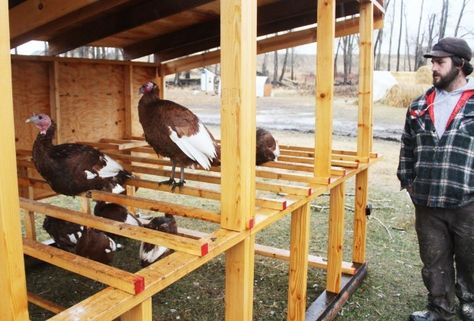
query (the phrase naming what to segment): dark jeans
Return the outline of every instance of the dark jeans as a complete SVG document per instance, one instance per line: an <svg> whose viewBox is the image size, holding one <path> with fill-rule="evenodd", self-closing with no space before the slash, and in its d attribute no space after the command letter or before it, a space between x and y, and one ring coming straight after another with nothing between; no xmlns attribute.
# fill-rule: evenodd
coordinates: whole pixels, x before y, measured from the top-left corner
<svg viewBox="0 0 474 321"><path fill-rule="evenodd" d="M428 290L428 309L436 312L446 319L452 318L455 313L455 296L459 297L460 303L474 303L474 202L461 208L455 209L444 209L424 207L416 205L416 229L418 237L420 256L423 263L422 276L425 285Z"/></svg>

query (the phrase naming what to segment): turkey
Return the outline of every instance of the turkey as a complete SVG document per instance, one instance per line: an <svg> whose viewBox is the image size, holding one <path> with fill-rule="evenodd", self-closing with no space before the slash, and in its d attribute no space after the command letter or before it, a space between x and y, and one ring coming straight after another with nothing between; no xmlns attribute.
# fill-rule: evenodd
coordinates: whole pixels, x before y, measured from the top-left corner
<svg viewBox="0 0 474 321"><path fill-rule="evenodd" d="M78 242L76 246L76 253L81 256L106 264L111 263L115 252L118 248L114 240L108 236L103 232L92 228L86 227L83 231L82 235Z"/></svg>
<svg viewBox="0 0 474 321"><path fill-rule="evenodd" d="M97 202L94 208L94 215L97 216L106 218L125 223L132 225L139 226L141 225L140 219L128 212L128 211L124 206L114 203L108 203L101 201L97 201Z"/></svg>
<svg viewBox="0 0 474 321"><path fill-rule="evenodd" d="M172 185L173 190L176 186L183 186L185 182L184 177L184 167L193 166L198 164L203 168L207 170L214 164L219 164L220 151L217 143L210 132L194 113L187 108L172 101L159 99L159 87L154 82L148 82L140 87L139 94L143 94L139 101L138 107L139 115L139 120L143 128L145 139L158 155L169 157L172 163L172 171L170 179L159 183ZM179 182L175 182L175 172L176 166L181 166L180 178Z"/></svg>
<svg viewBox="0 0 474 321"><path fill-rule="evenodd" d="M115 193L120 193L124 191L124 187L122 185L126 179L130 178L131 174L123 169L122 166L110 157L88 145L76 144L71 143L65 144L53 145L52 141L56 128L55 122L46 114L37 114L27 119L26 122L32 122L40 131L35 140L33 147L33 161L38 171L56 193L73 196L92 189L108 191Z"/></svg>
<svg viewBox="0 0 474 321"><path fill-rule="evenodd" d="M152 244L144 242L142 242L140 246L140 258L142 267L146 267L154 262L167 256L174 252L174 251L166 247ZM156 217L150 220L149 223L143 225L144 227L167 233L173 234L177 234L177 226L176 222L174 218L171 214L165 214L165 216Z"/></svg>
<svg viewBox="0 0 474 321"><path fill-rule="evenodd" d="M46 232L52 237L55 242L55 245L59 248L68 251L74 251L74 250L79 239L81 238L84 227L77 224L62 220L52 217L46 216L43 222L43 227Z"/></svg>
<svg viewBox="0 0 474 321"><path fill-rule="evenodd" d="M268 161L273 161L278 159L280 153L279 146L277 142L269 131L262 128L257 128L256 135L256 165L260 165Z"/></svg>
<svg viewBox="0 0 474 321"><path fill-rule="evenodd" d="M94 208L94 215L96 216L105 218L132 225L137 226L141 226L143 222L148 222L147 220L143 220L128 212L128 210L123 206L119 204L113 203L107 203L103 201L97 201L97 202ZM117 248L123 248L123 244L117 243L127 240L125 238L108 233L106 234L116 241Z"/></svg>

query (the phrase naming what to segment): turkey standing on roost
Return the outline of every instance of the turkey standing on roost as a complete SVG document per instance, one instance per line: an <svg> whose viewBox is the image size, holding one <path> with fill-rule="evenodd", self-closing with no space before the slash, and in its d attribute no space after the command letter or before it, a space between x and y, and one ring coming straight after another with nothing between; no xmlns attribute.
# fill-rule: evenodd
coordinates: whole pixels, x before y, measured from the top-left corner
<svg viewBox="0 0 474 321"><path fill-rule="evenodd" d="M262 128L258 128L256 132L256 165L260 165L268 161L276 161L280 154L279 145L270 132Z"/></svg>
<svg viewBox="0 0 474 321"><path fill-rule="evenodd" d="M55 123L47 114L37 114L27 119L26 122L31 122L40 130L34 143L32 153L33 157L33 161L38 171L55 192L62 194L73 196L92 189L109 191L115 193L120 193L124 191L123 184L125 180L133 176L128 172L123 170L122 166L113 159L92 147L87 145L69 143L65 144L53 145L52 141L56 127Z"/></svg>
<svg viewBox="0 0 474 321"><path fill-rule="evenodd" d="M173 190L176 186L183 186L185 182L184 179L184 167L198 164L203 168L207 170L211 167L211 164L219 164L220 151L216 141L210 132L194 113L187 108L172 101L159 99L159 87L154 82L148 82L139 88L139 93L142 94L138 105L139 119L144 131L145 139L156 153L165 157L169 157L172 163L172 171L170 179L159 183L172 185ZM180 180L179 182L174 181L176 165L181 167Z"/></svg>

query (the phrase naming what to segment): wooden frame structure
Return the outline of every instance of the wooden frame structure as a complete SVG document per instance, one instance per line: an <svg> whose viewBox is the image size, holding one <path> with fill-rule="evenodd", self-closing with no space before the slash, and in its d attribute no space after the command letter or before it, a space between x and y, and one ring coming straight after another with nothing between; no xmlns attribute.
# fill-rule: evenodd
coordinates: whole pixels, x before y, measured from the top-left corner
<svg viewBox="0 0 474 321"><path fill-rule="evenodd" d="M383 1L322 0L289 2L229 0L217 1L135 1L131 0L91 1L20 1L0 2L0 90L3 109L0 124L0 253L3 263L0 272L0 292L6 293L0 305L6 320L28 320L27 300L57 313L51 320L112 320L120 316L122 320L151 321L151 297L163 289L222 253L226 256L225 321L252 320L254 254L289 260L288 309L287 320L331 320L366 274L365 252L368 169L379 158L372 150L372 31L383 23ZM220 201L220 212L188 207L129 195L125 196L93 191L85 195L85 212L90 199L114 202L136 208L151 209L215 223L217 228L209 234L181 229L181 235L172 236L35 201L53 194L47 185L35 172L29 149L36 135L21 122L33 111L51 113L58 123L57 142L85 141L107 151L134 173L167 176L169 161L157 159L142 138L135 108L138 98L134 91L144 81L155 78L163 89L165 75L219 62L222 68L221 128L222 166L207 172L198 171L187 174L187 179L212 184L215 188L183 187L178 193ZM255 54L316 41L317 37L316 143L314 147L281 146L282 158L255 168ZM175 253L134 274L112 268L35 242L34 217L37 213L52 216L128 237L170 247ZM360 36L359 114L357 147L355 151L333 150L332 145L333 63L333 37L359 32ZM60 307L26 291L22 252L105 283L107 288L69 308ZM329 190L330 205L327 260L309 255L309 202ZM125 56L130 59L156 52L159 60L153 64L125 61L108 61L62 58L52 56L84 44L114 45L124 48ZM356 178L356 192L352 262L342 262L345 183L351 176ZM255 243L255 235L287 214L291 215L290 251L265 247ZM177 21L197 7L205 9L214 19L198 23L193 31L183 22L183 29L150 36L162 18ZM307 270L310 265L327 270L326 290L310 307L306 307ZM44 39L50 42L50 57L10 57L10 48L31 39ZM294 28L314 17L317 11L317 26L257 41L257 36ZM128 32L147 22L143 38L133 44L116 35ZM160 189L157 184L137 177L128 183L130 187ZM26 210L25 221L26 237L21 241L19 208ZM109 30L102 25L115 19L127 20L116 30ZM92 100L107 112L107 122L88 105ZM126 18L131 9L139 12L141 21ZM195 33L194 43L188 44L181 39ZM193 55L186 55L217 46L221 49ZM148 12L152 5L162 6L159 11ZM267 197L276 193L284 193L284 197ZM168 47L160 47L166 40L172 44ZM20 198L12 185L20 187Z"/></svg>

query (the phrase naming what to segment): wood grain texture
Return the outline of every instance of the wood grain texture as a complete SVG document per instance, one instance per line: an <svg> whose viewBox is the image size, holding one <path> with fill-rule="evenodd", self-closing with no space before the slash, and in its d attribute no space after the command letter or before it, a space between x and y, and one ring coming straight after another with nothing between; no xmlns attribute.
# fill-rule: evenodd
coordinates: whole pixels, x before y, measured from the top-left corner
<svg viewBox="0 0 474 321"><path fill-rule="evenodd" d="M334 75L333 60L335 28L335 0L325 0L323 1L318 1L317 20L318 24L317 35L318 42L316 64L316 121L315 119L316 127L315 131L316 135L314 176L323 179L330 177L330 159L332 144L332 112L334 84Z"/></svg>
<svg viewBox="0 0 474 321"><path fill-rule="evenodd" d="M26 282L24 268L24 261L22 253L17 177L17 169L15 159L15 146L14 117L12 95L12 85L8 20L8 2L3 0L0 4L0 64L2 72L0 74L0 102L1 110L0 125L0 196L0 255L1 259L0 270L0 292L2 296L0 303L1 319L6 320L24 321L29 320L27 303Z"/></svg>

